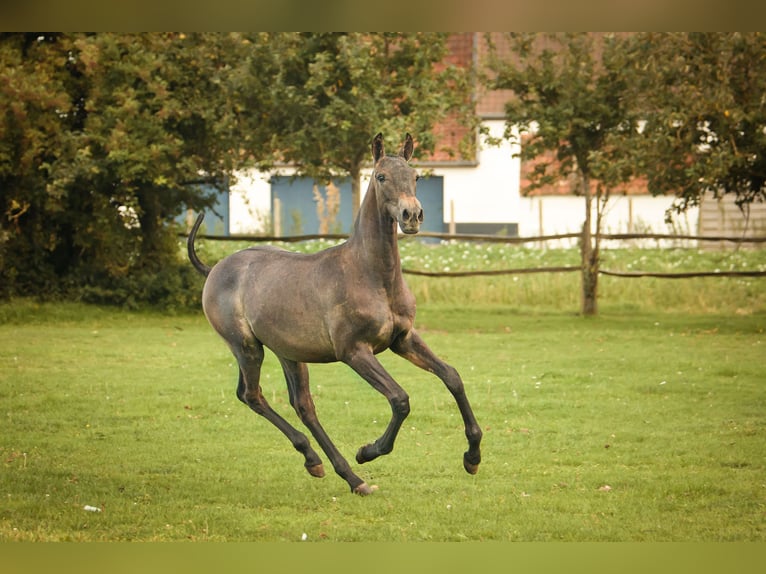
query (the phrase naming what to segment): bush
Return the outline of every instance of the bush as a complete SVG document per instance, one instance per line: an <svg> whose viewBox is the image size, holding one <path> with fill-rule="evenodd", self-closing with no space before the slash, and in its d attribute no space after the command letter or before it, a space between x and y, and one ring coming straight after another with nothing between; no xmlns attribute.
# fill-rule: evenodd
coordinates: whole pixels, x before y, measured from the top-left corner
<svg viewBox="0 0 766 574"><path fill-rule="evenodd" d="M178 311L199 308L203 279L187 262L178 261L155 270L146 270L117 277L104 277L91 283L81 285L72 293L73 298L83 302L121 306L130 309L136 309L147 306L168 311Z"/></svg>
<svg viewBox="0 0 766 574"><path fill-rule="evenodd" d="M0 299L8 300L21 297L31 297L41 302L52 301L75 301L135 309L146 307L167 311L199 309L203 279L179 251L177 238L168 231L161 240L162 245L150 255L139 254L140 242L136 245L122 244L123 252L119 258L110 259L108 253L96 258L82 258L73 265L64 269L58 269L50 253L23 252L16 249L0 249Z"/></svg>

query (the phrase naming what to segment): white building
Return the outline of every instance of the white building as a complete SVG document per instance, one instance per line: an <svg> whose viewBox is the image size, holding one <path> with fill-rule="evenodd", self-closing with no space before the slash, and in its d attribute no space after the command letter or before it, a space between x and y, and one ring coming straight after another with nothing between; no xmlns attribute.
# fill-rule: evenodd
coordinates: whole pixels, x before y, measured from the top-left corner
<svg viewBox="0 0 766 574"><path fill-rule="evenodd" d="M418 193L425 210L424 231L449 232L476 234L503 234L526 237L580 232L584 219L585 199L569 193L569 185L551 186L527 196L524 187L524 170L514 144L502 139L504 131L504 105L509 95L500 90L480 94L477 103L477 113L491 136L503 140L500 146L488 145L486 141L479 141L475 158L455 161L441 156L439 161L412 164L431 175L418 183ZM284 169L279 174L255 172L240 173L231 187L228 199L221 207L226 213L225 232L233 234L274 233L280 235L296 235L319 232L312 181L303 179L290 182L290 169ZM665 223L665 216L673 201L673 197L652 197L646 191L634 190L630 195L613 195L608 203L602 231L608 233L697 234L699 227L699 209L692 209L675 219L672 225ZM483 44L478 33L462 33L450 35L450 54L454 61L469 63L479 60ZM350 183L341 181L336 184L340 189L341 204L336 231L347 232L351 226ZM546 246L575 245L576 239L545 242ZM366 190L369 175L369 170L363 174L362 193ZM656 247L657 241L648 244Z"/></svg>
<svg viewBox="0 0 766 574"><path fill-rule="evenodd" d="M500 146L492 146L481 140L478 147L476 162L414 164L431 175L417 185L428 188L428 201L423 199L429 231L501 234L525 237L581 232L585 201L583 197L561 194L525 196L521 187L521 163L512 144L505 139ZM311 191L314 182L297 180L293 185L285 182L292 174L289 169L282 169L278 181L273 178L274 174L254 171L239 174L230 189L229 202L229 233L234 234L271 233L275 215L275 201L280 195L277 183L290 187L289 194L302 196L299 214L292 213L292 219L303 219L305 223L301 229L292 229L284 222L291 218L291 213L282 213L281 235L316 233L308 221L315 204ZM648 195L613 196L609 201L602 230L607 233L697 233L698 212L693 208L671 226L665 222L665 214L672 203L672 197L652 197ZM505 125L502 119L487 119L483 123L492 137L502 137ZM576 240L559 240L548 245L574 245ZM362 191L366 190L370 170L363 173ZM343 231L348 231L350 221L345 221Z"/></svg>

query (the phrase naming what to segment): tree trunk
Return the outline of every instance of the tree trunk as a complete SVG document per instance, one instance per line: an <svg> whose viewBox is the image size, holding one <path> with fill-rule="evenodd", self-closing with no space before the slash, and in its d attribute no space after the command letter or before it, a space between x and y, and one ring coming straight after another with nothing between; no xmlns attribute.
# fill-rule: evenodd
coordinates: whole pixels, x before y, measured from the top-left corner
<svg viewBox="0 0 766 574"><path fill-rule="evenodd" d="M164 247L163 243L160 202L156 191L146 188L141 188L137 193L140 209L138 215L142 235L141 248L141 263L143 267L150 268L157 267L164 259Z"/></svg>
<svg viewBox="0 0 766 574"><path fill-rule="evenodd" d="M581 240L582 284L582 313L586 316L592 316L598 314L598 304L597 295L598 291L599 257L598 247L593 245L592 222L592 197L588 175L582 175L582 180L585 198L585 207L586 211Z"/></svg>

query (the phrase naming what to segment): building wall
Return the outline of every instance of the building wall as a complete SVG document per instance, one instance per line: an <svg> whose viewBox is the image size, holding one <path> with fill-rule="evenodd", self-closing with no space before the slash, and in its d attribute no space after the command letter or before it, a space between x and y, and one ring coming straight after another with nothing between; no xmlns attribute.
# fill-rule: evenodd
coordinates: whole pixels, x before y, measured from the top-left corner
<svg viewBox="0 0 766 574"><path fill-rule="evenodd" d="M432 168L435 175L444 176L444 207L443 220L448 226L454 208L454 220L460 233L460 227L472 224L497 224L501 226L518 224L520 161L512 156L516 150L506 139L500 146L490 146L484 137L479 143L477 158L477 165L463 166L455 166L439 165ZM504 121L499 120L484 121L491 137L502 137L504 129Z"/></svg>
<svg viewBox="0 0 766 574"><path fill-rule="evenodd" d="M271 186L270 182L271 174L252 170L237 174L235 180L230 187L230 234L253 234L270 231L271 222Z"/></svg>
<svg viewBox="0 0 766 574"><path fill-rule="evenodd" d="M441 215L445 228L450 223L453 210L456 224L490 224L505 225L518 223L517 214L519 210L519 160L512 157L513 147L505 140L501 146L491 146L481 140L478 155L478 163L452 166L444 163L416 166L420 169L444 178L444 207ZM271 173L252 170L238 174L231 187L230 209L230 230L232 234L251 234L261 232L268 228L271 216ZM496 137L502 136L504 124L501 120L486 122L491 134ZM366 191L369 181L371 170L367 169L362 173L362 194ZM289 168L280 169L279 175L291 175L295 172Z"/></svg>
<svg viewBox="0 0 766 574"><path fill-rule="evenodd" d="M673 197L654 197L647 195L616 195L609 198L601 232L612 234L640 233L693 235L697 233L699 211L696 207L689 210L684 214L675 216L672 223L666 223L665 216L673 201ZM519 226L519 235L523 237L543 235L555 235L581 232L585 214L585 197L566 195L542 196L524 197L520 199ZM647 247L694 246L697 242L668 240L633 240L631 245ZM571 247L577 245L577 238L547 241L546 247ZM592 206L592 220L595 227L595 206ZM612 246L625 246L623 241Z"/></svg>
<svg viewBox="0 0 766 574"><path fill-rule="evenodd" d="M453 209L457 233L470 232L477 227L491 233L504 228L510 235L531 236L580 232L584 216L584 198L570 195L522 196L520 160L512 156L517 150L506 140L499 146L492 146L481 140L476 164L464 165L433 164L418 167L444 178L444 204L442 216L445 229L449 229ZM665 224L665 213L672 203L672 197L653 197L646 195L616 195L610 199L603 231L611 233L671 233L696 234L699 215L697 208L677 218L673 225ZM235 234L252 234L270 230L271 206L271 174L252 171L238 175L231 187L230 208L230 233ZM485 120L485 125L492 137L501 137L504 130L504 120ZM548 244L549 247L575 245L577 240L567 240ZM369 182L370 170L366 170L362 177L363 194ZM280 175L292 175L289 169L280 170ZM657 240L646 244L657 247ZM666 241L659 245L671 245Z"/></svg>
<svg viewBox="0 0 766 574"><path fill-rule="evenodd" d="M766 236L766 203L760 202L754 202L744 211L736 206L734 194L727 194L717 199L709 192L703 199L699 213L699 236L719 236L744 237ZM704 248L721 250L736 248L738 244L731 242L712 242L706 241L700 243ZM744 242L739 246L750 247L763 247L764 243Z"/></svg>

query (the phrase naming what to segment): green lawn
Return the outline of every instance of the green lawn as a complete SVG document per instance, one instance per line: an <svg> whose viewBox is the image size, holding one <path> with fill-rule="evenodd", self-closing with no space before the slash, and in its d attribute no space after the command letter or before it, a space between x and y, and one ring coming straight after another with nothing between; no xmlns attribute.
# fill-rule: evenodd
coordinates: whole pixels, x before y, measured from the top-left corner
<svg viewBox="0 0 766 574"><path fill-rule="evenodd" d="M283 435L235 399L236 367L230 353L199 314L171 316L68 304L40 305L24 301L0 305L0 497L0 540L189 540L278 541L311 541L766 541L766 396L765 383L766 318L758 296L745 313L700 313L635 310L607 302L601 316L588 320L560 308L523 312L516 306L421 303L417 324L431 347L460 370L484 434L482 467L475 477L461 469L465 444L460 417L449 394L439 381L387 352L380 358L410 394L412 411L391 454L361 466L352 461L357 448L381 434L390 412L385 400L341 364L312 366L312 384L320 420L362 477L380 488L370 497L357 497L330 470L324 479L311 478ZM268 356L263 371L264 392L275 407L296 425L276 358Z"/></svg>

